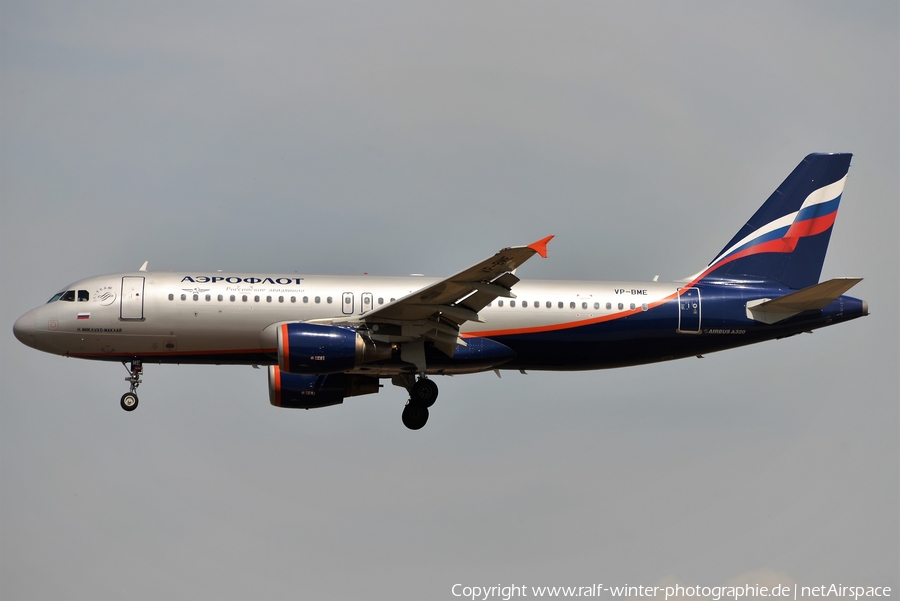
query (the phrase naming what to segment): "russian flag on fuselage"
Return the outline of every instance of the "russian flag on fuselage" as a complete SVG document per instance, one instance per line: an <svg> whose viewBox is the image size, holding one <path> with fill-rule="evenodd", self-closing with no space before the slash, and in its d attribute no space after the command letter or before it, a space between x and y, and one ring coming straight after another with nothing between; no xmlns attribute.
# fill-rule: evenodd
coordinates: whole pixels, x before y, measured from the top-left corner
<svg viewBox="0 0 900 601"><path fill-rule="evenodd" d="M818 281L849 168L851 153L838 154L811 154L806 157L714 259L703 273L702 279L763 279L777 281L790 288L799 289L814 285Z"/></svg>

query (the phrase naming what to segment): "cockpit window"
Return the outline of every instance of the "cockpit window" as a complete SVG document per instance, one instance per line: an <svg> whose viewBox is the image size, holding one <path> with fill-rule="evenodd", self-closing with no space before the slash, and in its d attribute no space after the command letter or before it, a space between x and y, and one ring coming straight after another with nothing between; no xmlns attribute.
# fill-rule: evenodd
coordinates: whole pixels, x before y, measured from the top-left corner
<svg viewBox="0 0 900 601"><path fill-rule="evenodd" d="M84 302L89 301L89 292L85 290L78 290L77 293L78 302Z"/></svg>
<svg viewBox="0 0 900 601"><path fill-rule="evenodd" d="M59 300L63 301L74 302L75 300L75 294L76 294L74 290L70 290L63 293Z"/></svg>
<svg viewBox="0 0 900 601"><path fill-rule="evenodd" d="M57 292L51 299L47 301L49 303L54 302L60 299L64 293L65 292Z"/></svg>

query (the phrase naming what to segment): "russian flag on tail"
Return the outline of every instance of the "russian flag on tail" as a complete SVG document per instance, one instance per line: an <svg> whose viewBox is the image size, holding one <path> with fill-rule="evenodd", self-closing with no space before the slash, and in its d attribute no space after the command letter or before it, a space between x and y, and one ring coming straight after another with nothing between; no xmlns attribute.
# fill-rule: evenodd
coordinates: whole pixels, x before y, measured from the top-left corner
<svg viewBox="0 0 900 601"><path fill-rule="evenodd" d="M844 187L852 154L811 154L806 157L700 275L701 279L724 280L759 279L778 282L790 288L801 289L818 283L831 233Z"/></svg>

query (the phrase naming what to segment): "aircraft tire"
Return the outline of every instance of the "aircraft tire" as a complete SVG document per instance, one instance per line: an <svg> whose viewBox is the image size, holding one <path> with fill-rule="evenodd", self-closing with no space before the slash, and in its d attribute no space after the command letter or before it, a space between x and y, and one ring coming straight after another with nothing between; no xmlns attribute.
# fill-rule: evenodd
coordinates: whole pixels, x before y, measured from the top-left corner
<svg viewBox="0 0 900 601"><path fill-rule="evenodd" d="M124 394L121 398L120 404L122 408L126 411L132 411L137 408L139 400L136 394L130 392Z"/></svg>
<svg viewBox="0 0 900 601"><path fill-rule="evenodd" d="M410 430L418 430L426 425L429 415L428 408L414 402L410 402L404 409L402 415L403 424Z"/></svg>
<svg viewBox="0 0 900 601"><path fill-rule="evenodd" d="M438 396L438 387L432 380L421 378L413 385L410 391L411 402L421 405L424 409L433 406Z"/></svg>

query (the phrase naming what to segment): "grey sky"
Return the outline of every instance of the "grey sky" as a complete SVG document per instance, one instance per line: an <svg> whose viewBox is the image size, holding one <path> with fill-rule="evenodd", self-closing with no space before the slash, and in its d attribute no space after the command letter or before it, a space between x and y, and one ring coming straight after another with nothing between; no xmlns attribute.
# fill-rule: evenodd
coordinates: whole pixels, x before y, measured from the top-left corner
<svg viewBox="0 0 900 601"><path fill-rule="evenodd" d="M0 2L0 265L4 282L0 417L0 597L6 599L449 598L453 583L550 585L761 582L900 586L900 331L897 318L900 133L900 10L895 2L691 3L47 3ZM577 374L533 373L442 378L440 399L425 430L409 433L399 421L405 393L395 386L318 411L281 411L268 406L265 373L246 367L147 366L138 412L118 409L126 373L119 365L62 359L23 347L10 332L14 320L73 279L136 268L148 258L152 269L448 275L504 247L556 234L547 260L534 259L518 272L524 278L677 279L703 268L800 160L815 150L856 153L822 277L864 276L852 294L870 301L871 317L787 340L662 365Z"/></svg>

